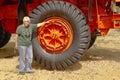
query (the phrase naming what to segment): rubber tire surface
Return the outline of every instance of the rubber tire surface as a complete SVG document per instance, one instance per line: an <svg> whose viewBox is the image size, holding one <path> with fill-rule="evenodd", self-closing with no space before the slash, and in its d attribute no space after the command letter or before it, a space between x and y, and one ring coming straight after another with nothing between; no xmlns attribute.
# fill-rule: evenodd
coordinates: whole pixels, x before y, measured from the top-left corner
<svg viewBox="0 0 120 80"><path fill-rule="evenodd" d="M4 38L0 44L0 48L1 48L7 44L10 39L11 35L9 32L5 31L5 33Z"/></svg>
<svg viewBox="0 0 120 80"><path fill-rule="evenodd" d="M4 39L5 35L5 31L1 26L0 29L0 45Z"/></svg>
<svg viewBox="0 0 120 80"><path fill-rule="evenodd" d="M40 45L37 38L37 32L35 32L34 31L32 40L34 55L34 59L43 66L49 69L62 69L67 67L75 63L80 60L81 55L83 55L88 48L90 40L90 32L89 27L86 21L84 14L75 6L69 3L61 1L49 1L39 6L35 9L34 9L30 15L31 21L33 23L37 23L42 22L46 19L52 17L59 17L63 18L68 21L71 25L73 30L73 40L71 46L65 51L60 54L51 54L45 51Z"/></svg>
<svg viewBox="0 0 120 80"><path fill-rule="evenodd" d="M97 35L95 34L91 34L91 39L90 43L89 48L91 48L95 42L95 41L97 37Z"/></svg>

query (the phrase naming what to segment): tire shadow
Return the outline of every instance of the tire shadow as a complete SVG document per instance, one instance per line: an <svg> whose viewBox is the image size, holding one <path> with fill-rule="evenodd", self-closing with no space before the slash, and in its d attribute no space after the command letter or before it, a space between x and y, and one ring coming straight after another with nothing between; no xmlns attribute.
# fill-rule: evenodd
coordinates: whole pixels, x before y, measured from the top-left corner
<svg viewBox="0 0 120 80"><path fill-rule="evenodd" d="M82 61L95 61L106 60L120 62L120 50L116 49L107 48L101 47L97 46L99 47L93 47L95 46L92 47L87 51L85 55L81 57L80 61L76 63L75 64L70 66L65 69L61 70L57 70L60 71L73 71L80 70L82 67L83 66L79 63ZM14 42L10 42L2 48L0 50L0 59L6 59L9 58L7 59L12 58L15 56L18 56L18 52L16 52L18 51L14 52L14 44L15 46ZM43 67L35 61L33 61L32 65L34 69L44 70L45 69L46 71L46 68ZM16 66L17 68L19 67L17 66ZM51 69L50 71L52 71Z"/></svg>
<svg viewBox="0 0 120 80"><path fill-rule="evenodd" d="M18 56L18 51L16 50L14 50L14 44L15 46L14 42L10 42L8 43L4 46L5 47L0 48L0 59L3 58L11 58L15 56Z"/></svg>
<svg viewBox="0 0 120 80"><path fill-rule="evenodd" d="M76 71L81 69L82 67L82 65L78 62L73 65L67 67L67 68L59 70L55 70L56 71ZM41 70L43 70L54 71L54 70L48 69L42 66L35 61L33 61L32 65L34 69Z"/></svg>
<svg viewBox="0 0 120 80"><path fill-rule="evenodd" d="M111 48L97 47L93 47L95 46L92 47L88 50L84 56L83 55L80 61L93 61L106 60L113 61L120 62L120 50Z"/></svg>

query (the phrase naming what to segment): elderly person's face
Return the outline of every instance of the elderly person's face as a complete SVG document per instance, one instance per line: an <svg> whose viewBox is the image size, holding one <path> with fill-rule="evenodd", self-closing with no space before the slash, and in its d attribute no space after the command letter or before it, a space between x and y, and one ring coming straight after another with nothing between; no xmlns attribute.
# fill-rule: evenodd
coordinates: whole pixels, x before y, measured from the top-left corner
<svg viewBox="0 0 120 80"><path fill-rule="evenodd" d="M23 23L25 27L28 27L30 23L29 21L24 21Z"/></svg>
<svg viewBox="0 0 120 80"><path fill-rule="evenodd" d="M28 17L24 17L23 19L23 23L25 27L28 27L30 23L30 18Z"/></svg>

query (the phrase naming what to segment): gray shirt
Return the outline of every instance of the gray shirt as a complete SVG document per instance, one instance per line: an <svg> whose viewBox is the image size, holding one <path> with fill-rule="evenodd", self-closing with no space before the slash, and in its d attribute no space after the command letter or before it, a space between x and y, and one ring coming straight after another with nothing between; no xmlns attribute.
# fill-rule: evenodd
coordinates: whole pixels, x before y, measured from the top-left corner
<svg viewBox="0 0 120 80"><path fill-rule="evenodd" d="M16 32L18 35L18 45L23 46L27 46L31 45L32 32L37 29L37 24L31 24L27 27L24 27L23 23L21 26L20 24L17 28Z"/></svg>

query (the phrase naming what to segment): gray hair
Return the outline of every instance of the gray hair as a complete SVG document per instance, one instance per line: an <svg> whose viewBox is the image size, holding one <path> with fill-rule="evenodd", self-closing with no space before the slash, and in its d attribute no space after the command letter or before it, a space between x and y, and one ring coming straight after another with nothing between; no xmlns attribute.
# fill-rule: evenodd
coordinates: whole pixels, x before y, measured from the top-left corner
<svg viewBox="0 0 120 80"><path fill-rule="evenodd" d="M23 22L28 21L30 22L30 20L29 16L25 16L23 19Z"/></svg>

